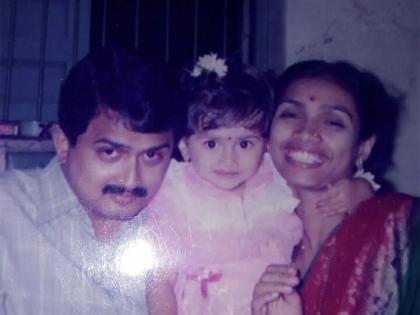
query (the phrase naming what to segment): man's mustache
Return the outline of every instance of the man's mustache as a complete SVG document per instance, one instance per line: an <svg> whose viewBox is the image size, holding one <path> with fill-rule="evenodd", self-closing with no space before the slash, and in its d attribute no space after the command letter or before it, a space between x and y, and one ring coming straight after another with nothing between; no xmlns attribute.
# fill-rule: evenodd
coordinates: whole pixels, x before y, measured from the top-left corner
<svg viewBox="0 0 420 315"><path fill-rule="evenodd" d="M109 193L112 194L122 194L126 192L130 193L136 197L146 197L147 195L147 188L138 186L131 189L125 187L121 185L114 185L110 184L105 186L102 191L104 195Z"/></svg>

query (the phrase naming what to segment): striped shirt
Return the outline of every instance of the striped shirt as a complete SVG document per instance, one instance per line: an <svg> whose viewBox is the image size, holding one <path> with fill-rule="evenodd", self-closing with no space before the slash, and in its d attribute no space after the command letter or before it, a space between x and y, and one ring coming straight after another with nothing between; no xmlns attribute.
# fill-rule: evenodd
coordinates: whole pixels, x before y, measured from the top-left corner
<svg viewBox="0 0 420 315"><path fill-rule="evenodd" d="M43 169L24 171L14 170L7 172L0 180L0 314L38 315L58 314L62 315L73 314L147 314L144 293L144 277L131 278L115 271L112 262L115 256L115 246L103 244L96 240L89 218L65 179L56 157ZM121 226L121 231L137 231L141 223L141 216ZM123 236L117 237L113 245L118 244L128 233Z"/></svg>

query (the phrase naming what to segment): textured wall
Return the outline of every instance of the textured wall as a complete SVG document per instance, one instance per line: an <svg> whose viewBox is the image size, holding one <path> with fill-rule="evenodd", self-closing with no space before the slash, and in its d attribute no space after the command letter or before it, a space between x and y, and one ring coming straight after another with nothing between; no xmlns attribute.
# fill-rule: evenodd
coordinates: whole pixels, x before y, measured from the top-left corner
<svg viewBox="0 0 420 315"><path fill-rule="evenodd" d="M328 60L347 59L374 72L385 81L391 83L406 96L406 109L402 122L395 159L397 165L390 174L399 189L403 191L420 195L420 0L344 0L340 1L322 0L313 1L305 0L284 0L285 10L285 64L289 65L295 61L311 58L324 58Z"/></svg>

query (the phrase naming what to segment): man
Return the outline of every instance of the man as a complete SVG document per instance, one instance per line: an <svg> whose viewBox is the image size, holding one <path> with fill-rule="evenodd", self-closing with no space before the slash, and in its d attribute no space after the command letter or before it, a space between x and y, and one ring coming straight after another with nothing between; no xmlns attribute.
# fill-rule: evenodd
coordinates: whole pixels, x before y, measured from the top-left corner
<svg viewBox="0 0 420 315"><path fill-rule="evenodd" d="M133 235L140 235L143 210L158 191L168 166L174 145L174 120L170 113L172 106L165 106L164 96L159 81L151 77L152 72L145 68L135 56L115 49L105 49L88 55L73 67L62 86L59 103L59 125L53 127L52 133L57 155L43 170L11 171L0 181L0 314L146 314L143 289L144 283L144 271L153 264L153 247L145 239L127 252L127 240L131 240Z"/></svg>

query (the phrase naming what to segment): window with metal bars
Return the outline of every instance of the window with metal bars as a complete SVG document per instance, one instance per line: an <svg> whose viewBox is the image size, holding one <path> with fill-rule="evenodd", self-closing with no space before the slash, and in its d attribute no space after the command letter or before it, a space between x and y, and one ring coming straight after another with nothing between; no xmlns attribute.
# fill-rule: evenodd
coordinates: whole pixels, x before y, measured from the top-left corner
<svg viewBox="0 0 420 315"><path fill-rule="evenodd" d="M46 122L56 120L58 94L61 82L69 69L76 61L88 51L89 45L89 33L90 5L89 1L73 0L0 0L0 121L42 121Z"/></svg>
<svg viewBox="0 0 420 315"><path fill-rule="evenodd" d="M184 65L195 61L199 55L211 52L249 62L250 43L248 34L252 31L252 18L248 15L254 10L248 10L253 1L233 0L105 0L97 1L93 0L92 4L91 27L91 49L103 46L114 45L138 50L143 57L152 61L169 63L175 65Z"/></svg>
<svg viewBox="0 0 420 315"><path fill-rule="evenodd" d="M0 0L0 121L40 121L47 122L56 120L58 95L61 83L71 66L91 49L107 45L114 45L138 50L144 58L153 62L163 62L171 64L174 68L193 63L200 55L211 52L252 63L253 57L253 34L255 0L93 0L89 1L73 0Z"/></svg>

